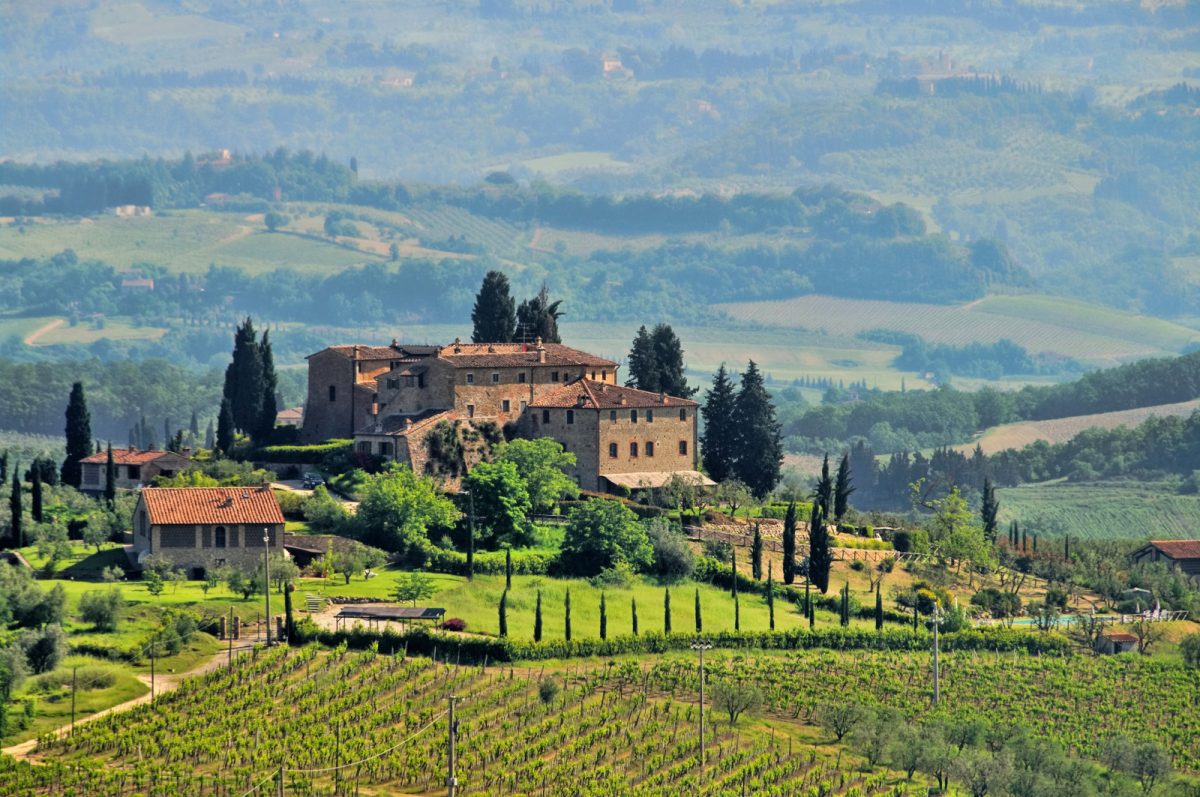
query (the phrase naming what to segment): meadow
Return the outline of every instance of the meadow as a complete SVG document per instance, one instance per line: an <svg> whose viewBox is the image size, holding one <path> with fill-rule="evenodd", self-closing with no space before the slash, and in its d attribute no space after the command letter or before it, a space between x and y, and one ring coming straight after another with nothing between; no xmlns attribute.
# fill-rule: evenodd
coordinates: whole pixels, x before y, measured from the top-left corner
<svg viewBox="0 0 1200 797"><path fill-rule="evenodd" d="M1001 523L1016 519L1023 528L1044 538L1059 538L1067 534L1080 539L1194 538L1200 530L1200 495L1176 493L1170 486L1153 483L1105 482L1076 484L1060 481L998 489Z"/></svg>

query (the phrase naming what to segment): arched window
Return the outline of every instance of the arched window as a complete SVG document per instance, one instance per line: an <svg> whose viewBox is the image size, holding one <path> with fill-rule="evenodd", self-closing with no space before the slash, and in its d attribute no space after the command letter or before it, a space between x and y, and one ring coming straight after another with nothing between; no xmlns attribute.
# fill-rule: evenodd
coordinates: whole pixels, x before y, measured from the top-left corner
<svg viewBox="0 0 1200 797"><path fill-rule="evenodd" d="M638 442L630 442L630 458L638 458Z"/></svg>

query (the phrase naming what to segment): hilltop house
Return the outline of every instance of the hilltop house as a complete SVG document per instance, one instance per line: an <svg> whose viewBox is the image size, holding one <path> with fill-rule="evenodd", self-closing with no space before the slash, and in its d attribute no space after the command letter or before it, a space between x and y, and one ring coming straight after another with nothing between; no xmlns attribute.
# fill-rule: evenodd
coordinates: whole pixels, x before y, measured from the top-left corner
<svg viewBox="0 0 1200 797"><path fill-rule="evenodd" d="M192 463L188 457L171 451L155 450L140 450L135 448L113 449L116 489L132 490L149 485L159 475L169 477L188 468ZM100 451L81 460L81 491L94 495L103 493L106 483L107 451Z"/></svg>
<svg viewBox="0 0 1200 797"><path fill-rule="evenodd" d="M618 386L616 362L560 344L544 344L539 340L534 343L474 344L457 341L447 346L335 346L309 356L309 399L305 407L302 438L311 443L330 438L353 438L356 452L410 464L417 471L434 472L430 449L442 438L430 434L445 425L468 428L491 440L501 434L555 438L580 462L572 475L584 489L661 486L674 472L702 479L696 470L696 402Z"/></svg>
<svg viewBox="0 0 1200 797"><path fill-rule="evenodd" d="M132 556L139 565L151 554L163 554L171 560L173 566L185 569L192 579L202 578L206 570L228 564L243 567L253 567L261 561L264 550L264 534L268 537L270 550L283 553L284 519L279 505L270 487L172 488L148 488L141 491L134 513Z"/></svg>
<svg viewBox="0 0 1200 797"><path fill-rule="evenodd" d="M1131 553L1131 561L1135 564L1146 562L1164 562L1169 566L1177 568L1191 576L1200 578L1200 540L1154 540Z"/></svg>

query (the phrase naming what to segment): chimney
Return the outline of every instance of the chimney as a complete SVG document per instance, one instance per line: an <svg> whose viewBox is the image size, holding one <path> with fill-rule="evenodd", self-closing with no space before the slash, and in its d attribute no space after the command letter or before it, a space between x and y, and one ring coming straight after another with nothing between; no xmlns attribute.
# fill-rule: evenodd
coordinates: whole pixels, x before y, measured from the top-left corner
<svg viewBox="0 0 1200 797"><path fill-rule="evenodd" d="M495 353L496 350L494 344L489 344L487 349L488 353Z"/></svg>
<svg viewBox="0 0 1200 797"><path fill-rule="evenodd" d="M461 353L462 349L461 344L461 338L455 337L453 344L453 350L455 354Z"/></svg>
<svg viewBox="0 0 1200 797"><path fill-rule="evenodd" d="M627 405L627 399L625 396L621 396L619 400L619 405L623 406Z"/></svg>
<svg viewBox="0 0 1200 797"><path fill-rule="evenodd" d="M535 351L537 352L539 364L546 364L546 351L540 336L538 336L535 341Z"/></svg>
<svg viewBox="0 0 1200 797"><path fill-rule="evenodd" d="M391 342L391 347L394 348L399 348L398 338L393 337L392 341Z"/></svg>
<svg viewBox="0 0 1200 797"><path fill-rule="evenodd" d="M406 432L412 429L413 425L413 421L411 417L406 417L404 423Z"/></svg>
<svg viewBox="0 0 1200 797"><path fill-rule="evenodd" d="M664 406L668 404L668 398L665 391L660 391L660 402Z"/></svg>

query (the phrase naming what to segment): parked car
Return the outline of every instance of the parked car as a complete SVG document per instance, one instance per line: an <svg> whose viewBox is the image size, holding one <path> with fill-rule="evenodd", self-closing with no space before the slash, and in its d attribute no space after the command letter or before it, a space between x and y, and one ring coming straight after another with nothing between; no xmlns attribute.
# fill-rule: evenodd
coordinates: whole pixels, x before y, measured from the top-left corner
<svg viewBox="0 0 1200 797"><path fill-rule="evenodd" d="M306 489L314 489L317 487L324 486L325 482L321 475L319 473L311 472L303 474L303 487Z"/></svg>

